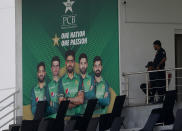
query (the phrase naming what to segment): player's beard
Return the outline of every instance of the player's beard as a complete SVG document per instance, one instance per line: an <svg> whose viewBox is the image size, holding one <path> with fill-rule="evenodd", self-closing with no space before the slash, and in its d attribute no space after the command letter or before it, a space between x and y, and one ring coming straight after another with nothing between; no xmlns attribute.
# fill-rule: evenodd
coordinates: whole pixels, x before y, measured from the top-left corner
<svg viewBox="0 0 182 131"><path fill-rule="evenodd" d="M73 67L72 66L68 66L67 69L68 74L69 73L73 73Z"/></svg>
<svg viewBox="0 0 182 131"><path fill-rule="evenodd" d="M86 74L87 68L81 68L80 70L81 74Z"/></svg>
<svg viewBox="0 0 182 131"><path fill-rule="evenodd" d="M53 75L53 77L57 77L59 74L59 72L54 72Z"/></svg>
<svg viewBox="0 0 182 131"><path fill-rule="evenodd" d="M95 75L96 77L100 77L101 76L101 72L103 71L97 70L96 69Z"/></svg>
<svg viewBox="0 0 182 131"><path fill-rule="evenodd" d="M41 83L43 83L45 79L45 77L42 78L42 80L39 76L38 78L38 82Z"/></svg>

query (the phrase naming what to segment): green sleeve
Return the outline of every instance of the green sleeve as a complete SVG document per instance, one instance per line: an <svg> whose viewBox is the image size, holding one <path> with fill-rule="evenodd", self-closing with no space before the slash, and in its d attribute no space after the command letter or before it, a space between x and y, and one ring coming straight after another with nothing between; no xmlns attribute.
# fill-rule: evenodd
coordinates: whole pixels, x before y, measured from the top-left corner
<svg viewBox="0 0 182 131"><path fill-rule="evenodd" d="M83 80L80 75L79 83L79 87L78 91L84 91L83 84Z"/></svg>
<svg viewBox="0 0 182 131"><path fill-rule="evenodd" d="M60 79L60 85L59 83L58 93L59 97L64 97L64 91L63 86L62 79Z"/></svg>
<svg viewBox="0 0 182 131"><path fill-rule="evenodd" d="M50 103L50 99L49 90L48 86L46 86L46 91L45 89L46 94L44 95L46 95L46 99L48 102L49 103Z"/></svg>
<svg viewBox="0 0 182 131"><path fill-rule="evenodd" d="M50 115L56 113L57 113L58 107L59 107L59 103L52 102L53 104L53 106L50 106L50 102L51 100L49 92L49 88L47 87L46 93L46 97L48 102L48 107L47 108L46 115Z"/></svg>
<svg viewBox="0 0 182 131"><path fill-rule="evenodd" d="M94 84L94 79L95 78L91 77L91 85L93 88L93 89L87 92L84 92L84 93L85 98L84 96L85 100L94 99L96 98L96 92Z"/></svg>
<svg viewBox="0 0 182 131"><path fill-rule="evenodd" d="M106 98L104 98L98 99L100 105L103 106L108 106L110 103L110 97L109 86L107 82L105 84L105 89L106 87L105 94L107 91L108 95Z"/></svg>
<svg viewBox="0 0 182 131"><path fill-rule="evenodd" d="M36 109L36 99L34 91L34 87L32 90L31 97L31 110L33 115L35 115Z"/></svg>
<svg viewBox="0 0 182 131"><path fill-rule="evenodd" d="M91 86L93 86L92 92L91 90L89 95L90 97L90 99L92 99L96 98L96 89L94 83L94 79L95 78L91 77Z"/></svg>
<svg viewBox="0 0 182 131"><path fill-rule="evenodd" d="M50 104L50 98L48 86L46 88L46 99L48 103L46 112L46 116L51 115L52 114L52 110Z"/></svg>

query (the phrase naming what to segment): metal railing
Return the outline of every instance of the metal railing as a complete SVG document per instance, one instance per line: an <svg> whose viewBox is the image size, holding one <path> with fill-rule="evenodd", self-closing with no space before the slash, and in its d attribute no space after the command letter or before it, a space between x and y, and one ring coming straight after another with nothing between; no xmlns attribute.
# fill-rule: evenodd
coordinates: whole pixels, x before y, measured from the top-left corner
<svg viewBox="0 0 182 131"><path fill-rule="evenodd" d="M142 72L124 73L121 75L124 77L124 81L125 89L123 90L125 95L127 96L128 102L127 101L128 106L137 105L144 105L149 104L150 97L159 97L162 95L158 94L158 96L155 92L155 96L150 96L149 94L152 89L160 89L165 88L166 91L174 89L181 89L178 87L182 87L182 68L170 68L172 69L158 70L148 71ZM155 73L159 73L160 72L166 73L164 77L160 78L151 79L150 75ZM140 88L137 87L140 87L142 83L145 84L145 89L146 93L145 97L143 97L145 100L142 99L142 95L144 96L141 92ZM151 83L155 83L160 82L163 81L163 86L155 86L151 88ZM135 101L140 101L142 100L145 102L139 102L139 104ZM135 96L138 94L140 94L139 96ZM131 102L132 100L133 102L133 103Z"/></svg>
<svg viewBox="0 0 182 131"><path fill-rule="evenodd" d="M0 111L2 115L0 118L1 123L0 128L0 130L11 122L13 122L15 125L16 121L16 112L19 108L20 107L16 107L16 96L18 92L19 94L19 90L14 91L12 94L11 94L1 100L0 101L0 105L4 104L2 103L6 104L6 105L1 108ZM12 117L7 120L5 118L11 114L13 113L13 117ZM7 103L4 102L7 102L8 98L9 99L12 98L14 99L7 104ZM13 109L12 109L8 111L5 109L7 109L11 106L13 106Z"/></svg>

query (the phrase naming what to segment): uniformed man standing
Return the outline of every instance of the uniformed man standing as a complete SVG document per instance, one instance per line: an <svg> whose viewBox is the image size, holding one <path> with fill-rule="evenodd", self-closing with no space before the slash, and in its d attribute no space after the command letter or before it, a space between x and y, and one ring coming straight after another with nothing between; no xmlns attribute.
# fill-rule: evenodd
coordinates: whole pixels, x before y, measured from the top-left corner
<svg viewBox="0 0 182 131"><path fill-rule="evenodd" d="M165 68L166 57L166 53L164 49L162 48L161 43L159 40L155 40L157 41L154 41L153 45L155 50L157 51L153 62L154 70L164 70ZM160 97L159 96L159 101L158 101L159 103L163 101L163 95L165 94L166 80L166 75L165 71L159 71L158 73L157 71L156 78L156 90L157 90Z"/></svg>
<svg viewBox="0 0 182 131"><path fill-rule="evenodd" d="M90 75L88 74L87 70L88 66L88 62L87 55L84 53L82 53L79 57L79 67L82 79L83 79L84 96L83 112L82 112L83 114L86 108L87 104L87 103L89 99L94 99L95 97L95 93L94 82L94 78Z"/></svg>
<svg viewBox="0 0 182 131"><path fill-rule="evenodd" d="M153 62L154 64L154 68L158 70L160 70L165 69L166 55L166 53L164 49L162 48L161 43L159 40L155 40L157 41L154 41L153 46L154 44L154 49L157 51Z"/></svg>
<svg viewBox="0 0 182 131"><path fill-rule="evenodd" d="M49 82L48 87L48 92L47 90L48 94L48 99L47 99L49 103L49 110L48 108L49 114L53 114L52 115L51 117L55 118L56 116L57 111L59 107L59 103L58 99L59 99L58 93L59 83L60 78L59 77L60 64L60 60L58 56L54 56L51 61L51 65L52 77L52 81Z"/></svg>
<svg viewBox="0 0 182 131"><path fill-rule="evenodd" d="M94 78L96 93L96 97L98 100L98 106L97 104L96 109L94 113L95 114L103 114L107 112L107 107L110 103L110 97L109 86L107 82L108 81L105 81L101 75L103 67L102 64L102 60L100 56L96 56L93 61L93 69L95 76L94 74Z"/></svg>
<svg viewBox="0 0 182 131"><path fill-rule="evenodd" d="M80 105L83 104L84 98L84 92L82 84L82 80L81 76L77 74L74 72L75 60L75 54L72 50L68 50L65 54L65 61L67 72L61 79L60 82L60 86L59 90L60 92L59 102L63 101L64 100L68 100L70 101L69 105L68 109L69 108L66 114L67 115L73 115L78 114L80 113L82 108L81 107Z"/></svg>
<svg viewBox="0 0 182 131"><path fill-rule="evenodd" d="M47 89L45 79L46 74L45 67L45 66L44 62L40 62L37 66L37 71L38 83L32 90L31 102L31 106L32 114L35 115L36 110L36 106L39 100L40 101L45 101L46 99L46 87Z"/></svg>

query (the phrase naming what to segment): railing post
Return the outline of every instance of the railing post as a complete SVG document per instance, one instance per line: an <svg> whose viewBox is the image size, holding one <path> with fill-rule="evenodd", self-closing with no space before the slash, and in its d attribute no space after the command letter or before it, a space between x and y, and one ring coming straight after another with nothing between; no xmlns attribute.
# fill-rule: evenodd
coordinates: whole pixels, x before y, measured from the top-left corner
<svg viewBox="0 0 182 131"><path fill-rule="evenodd" d="M168 72L167 71L165 72L166 78L166 91L170 90L169 89L169 83L168 76Z"/></svg>
<svg viewBox="0 0 182 131"><path fill-rule="evenodd" d="M16 99L15 101L16 97L15 95L17 94L14 94L13 96L13 100L14 104L13 105L13 109L17 108L16 107L16 102L15 104ZM15 125L16 121L16 113L15 115L16 111L17 110L14 110L13 115L13 120L14 120L13 122Z"/></svg>
<svg viewBox="0 0 182 131"><path fill-rule="evenodd" d="M124 77L126 78L126 87L127 93L127 97L129 97L129 81L128 76Z"/></svg>
<svg viewBox="0 0 182 131"><path fill-rule="evenodd" d="M146 99L147 105L149 102L149 87L148 82L149 84L148 72L145 73L146 81Z"/></svg>

